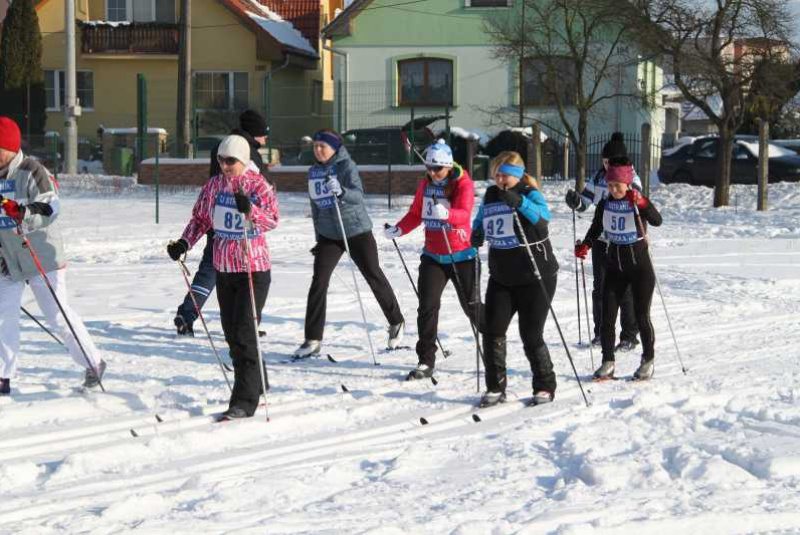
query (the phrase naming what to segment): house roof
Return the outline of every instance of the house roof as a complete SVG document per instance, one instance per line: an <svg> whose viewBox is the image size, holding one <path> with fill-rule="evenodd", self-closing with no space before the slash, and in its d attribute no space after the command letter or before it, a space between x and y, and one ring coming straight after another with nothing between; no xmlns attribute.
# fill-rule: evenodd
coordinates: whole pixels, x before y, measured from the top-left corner
<svg viewBox="0 0 800 535"><path fill-rule="evenodd" d="M298 54L316 59L319 58L316 48L293 24L268 7L262 4L257 0L220 0L223 4L237 14L248 27L267 36L272 40L276 42L287 52Z"/></svg>
<svg viewBox="0 0 800 535"><path fill-rule="evenodd" d="M320 31L320 19L321 15L320 0L259 0L261 4L279 15L285 20L289 21L310 43L316 50L318 46Z"/></svg>
<svg viewBox="0 0 800 535"><path fill-rule="evenodd" d="M353 0L343 11L326 26L320 31L324 37L329 38L335 35L338 36L350 35L351 21L355 17L374 0Z"/></svg>

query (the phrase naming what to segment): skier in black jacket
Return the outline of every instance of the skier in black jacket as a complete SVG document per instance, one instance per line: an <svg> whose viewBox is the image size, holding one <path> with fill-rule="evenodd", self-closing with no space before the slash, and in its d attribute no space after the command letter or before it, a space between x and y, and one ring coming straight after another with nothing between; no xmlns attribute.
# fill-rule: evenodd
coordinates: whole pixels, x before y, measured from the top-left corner
<svg viewBox="0 0 800 535"><path fill-rule="evenodd" d="M489 242L489 280L485 300L485 322L483 351L487 392L483 395L480 404L484 408L504 401L506 397L506 332L514 315L519 313L519 329L525 353L532 370L533 404L548 403L554 399L556 379L548 348L543 338L543 331L557 282L558 263L549 240L548 224L551 217L547 203L534 178L526 174L523 160L516 152L506 151L498 155L492 163L492 171L496 184L488 188L472 227L472 247L480 247L485 239ZM534 268L521 236L523 230L544 284L545 293L534 275ZM518 214L522 229L518 226L514 211Z"/></svg>
<svg viewBox="0 0 800 535"><path fill-rule="evenodd" d="M632 289L634 312L642 339L643 351L640 367L634 372L634 380L644 380L652 377L654 369L654 332L650 317L650 309L655 283L655 272L649 255L646 235L646 222L659 227L662 222L661 216L652 203L638 191L630 187L635 173L628 159L611 160L606 177L609 195L598 203L591 225L583 241L575 245L575 255L579 258L585 258L594 242L603 234L608 242L605 279L602 292L602 314L601 337L603 362L593 376L598 380L613 379L615 366L615 325L620 303L627 289Z"/></svg>
<svg viewBox="0 0 800 535"><path fill-rule="evenodd" d="M253 110L246 110L239 117L239 128L232 129L229 135L237 135L243 137L248 143L250 147L250 165L265 178L267 170L258 149L266 144L268 132L268 127L263 117ZM201 310L216 285L216 273L213 263L213 229L207 233L207 239L200 264L191 284L191 289L198 306ZM191 294L187 293L182 303L178 308L174 321L178 335L194 336L193 323L198 317ZM219 144L212 149L210 167L209 178L219 175L221 170L217 157Z"/></svg>

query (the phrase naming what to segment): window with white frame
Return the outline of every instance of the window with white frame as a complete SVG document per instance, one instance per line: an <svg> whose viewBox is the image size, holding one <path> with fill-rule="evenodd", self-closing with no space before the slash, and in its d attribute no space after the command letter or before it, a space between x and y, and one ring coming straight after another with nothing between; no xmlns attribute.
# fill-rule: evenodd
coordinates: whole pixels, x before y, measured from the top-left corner
<svg viewBox="0 0 800 535"><path fill-rule="evenodd" d="M126 21L141 22L153 22L176 23L175 0L106 0L106 20L114 22Z"/></svg>
<svg viewBox="0 0 800 535"><path fill-rule="evenodd" d="M249 80L247 72L213 72L194 72L194 95L196 108L202 110L243 110L249 108Z"/></svg>
<svg viewBox="0 0 800 535"><path fill-rule="evenodd" d="M403 106L438 106L453 105L453 60L437 58L414 58L397 61L398 77L398 105Z"/></svg>
<svg viewBox="0 0 800 535"><path fill-rule="evenodd" d="M56 70L45 70L45 84L47 111L58 111L62 109L65 101L65 91L66 85L64 71ZM78 71L76 75L78 104L85 110L94 110L94 103L93 71Z"/></svg>

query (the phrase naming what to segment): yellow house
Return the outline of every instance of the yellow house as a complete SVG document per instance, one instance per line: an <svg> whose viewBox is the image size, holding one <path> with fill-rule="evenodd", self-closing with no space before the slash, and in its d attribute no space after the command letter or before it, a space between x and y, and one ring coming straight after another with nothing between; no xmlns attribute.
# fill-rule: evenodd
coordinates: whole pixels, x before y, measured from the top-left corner
<svg viewBox="0 0 800 535"><path fill-rule="evenodd" d="M324 63L329 54L322 52L318 29L342 0L310 0L314 4L298 15L290 10L290 14L305 22L304 33L279 14L279 10L309 3L303 0L192 0L191 27L191 59L193 107L196 111L198 135L225 134L235 123L239 112L246 108L257 109L269 119L273 143L296 143L299 138L331 123L330 67ZM80 137L96 140L98 129L130 129L137 125L137 74L144 74L148 85L148 126L165 129L171 142L176 123L180 0L74 0L76 4L77 85L82 114L78 121ZM43 42L43 68L45 72L48 108L47 130L63 131L64 67L65 61L64 0L40 0L36 6Z"/></svg>

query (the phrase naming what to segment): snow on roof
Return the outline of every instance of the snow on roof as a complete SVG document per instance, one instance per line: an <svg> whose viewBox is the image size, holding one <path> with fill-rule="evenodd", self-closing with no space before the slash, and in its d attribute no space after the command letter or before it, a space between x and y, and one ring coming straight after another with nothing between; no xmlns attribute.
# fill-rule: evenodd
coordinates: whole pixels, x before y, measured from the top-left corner
<svg viewBox="0 0 800 535"><path fill-rule="evenodd" d="M88 21L80 21L81 26L104 26L113 27L128 26L134 23L130 21L117 21L95 20Z"/></svg>
<svg viewBox="0 0 800 535"><path fill-rule="evenodd" d="M701 120L707 120L708 118L704 111L689 102L682 102L681 105L682 120L686 121ZM713 95L704 99L714 113L718 115L722 114L723 107L722 98L718 95Z"/></svg>
<svg viewBox="0 0 800 535"><path fill-rule="evenodd" d="M107 128L102 131L111 135L115 135L134 134L138 133L138 128ZM167 131L162 128L150 127L146 130L148 134L158 134L167 135Z"/></svg>
<svg viewBox="0 0 800 535"><path fill-rule="evenodd" d="M291 22L285 20L265 6L255 2L251 2L255 9L261 12L261 15L252 12L248 12L248 16L264 30L279 42L285 45L304 52L315 57L318 57L316 50L310 43L294 26Z"/></svg>
<svg viewBox="0 0 800 535"><path fill-rule="evenodd" d="M479 140L481 135L467 130L460 127L451 127L450 130L451 135L457 137L465 139L472 139Z"/></svg>
<svg viewBox="0 0 800 535"><path fill-rule="evenodd" d="M533 134L532 127L513 127L508 130L515 132L521 133L525 136L532 137ZM545 133L540 131L540 139L543 143L545 141L549 138Z"/></svg>

